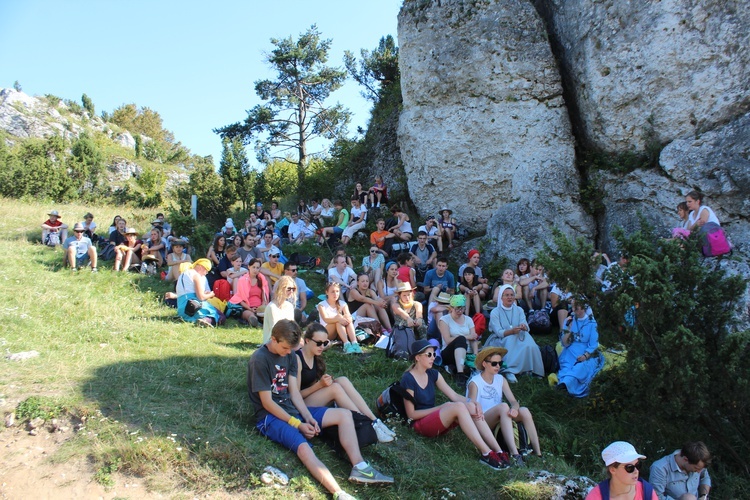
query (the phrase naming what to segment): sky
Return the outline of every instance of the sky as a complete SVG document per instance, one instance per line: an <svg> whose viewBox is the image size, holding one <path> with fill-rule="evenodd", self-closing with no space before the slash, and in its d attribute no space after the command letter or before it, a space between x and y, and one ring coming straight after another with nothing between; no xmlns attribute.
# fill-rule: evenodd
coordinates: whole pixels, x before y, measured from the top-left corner
<svg viewBox="0 0 750 500"><path fill-rule="evenodd" d="M118 2L111 0L0 0L0 87L12 87L17 80L28 95L50 94L80 102L83 92L91 98L98 114L128 103L150 108L161 115L164 127L196 155L213 155L216 166L221 156L221 140L211 129L243 120L247 110L262 102L254 93L254 81L275 77L263 56L272 50L271 38L297 37L315 23L324 39L333 39L328 64L343 68L343 52L349 50L359 57L360 49L375 50L381 37L388 35L397 36L397 14L404 0L373 0L365 2L338 0L287 0L276 2L253 0L180 1L160 0ZM362 88L350 78L343 88L332 94L329 103L340 102L353 112L350 135L367 123L371 104L360 95ZM251 161L255 163L255 155L248 150Z"/></svg>

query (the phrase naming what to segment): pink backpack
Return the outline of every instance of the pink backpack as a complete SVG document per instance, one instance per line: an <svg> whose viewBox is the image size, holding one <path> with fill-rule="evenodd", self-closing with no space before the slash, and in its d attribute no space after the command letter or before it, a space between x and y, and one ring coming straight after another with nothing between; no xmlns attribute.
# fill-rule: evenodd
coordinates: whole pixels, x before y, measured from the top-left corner
<svg viewBox="0 0 750 500"><path fill-rule="evenodd" d="M706 241L702 249L703 255L707 257L714 257L730 253L731 251L731 246L722 227L717 226L715 227L707 228L705 231L705 235Z"/></svg>

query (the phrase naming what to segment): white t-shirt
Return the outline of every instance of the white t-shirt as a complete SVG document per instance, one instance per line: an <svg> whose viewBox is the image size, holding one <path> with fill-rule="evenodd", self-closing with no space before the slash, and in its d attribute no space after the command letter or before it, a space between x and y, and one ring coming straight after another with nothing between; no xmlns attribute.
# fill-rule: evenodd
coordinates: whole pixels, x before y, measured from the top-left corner
<svg viewBox="0 0 750 500"><path fill-rule="evenodd" d="M296 239L305 229L305 224L302 220L298 219L296 223L295 222L291 222L288 227L288 233L291 239Z"/></svg>
<svg viewBox="0 0 750 500"><path fill-rule="evenodd" d="M429 237L434 237L438 235L438 227L434 226L428 231L426 227L426 225L423 225L418 228L418 232L423 232L427 233L428 238Z"/></svg>
<svg viewBox="0 0 750 500"><path fill-rule="evenodd" d="M176 293L179 296L191 293L195 294L195 286L193 278L198 272L193 269L188 269L180 275L177 281Z"/></svg>
<svg viewBox="0 0 750 500"><path fill-rule="evenodd" d="M339 274L337 267L330 268L328 272L329 282L334 281L338 282L341 286L341 295L343 296L349 289L349 285L354 281L356 281L357 277L353 269L347 266L344 271L343 274ZM335 276L336 280L333 279Z"/></svg>
<svg viewBox="0 0 750 500"><path fill-rule="evenodd" d="M87 254L89 248L93 245L91 241L88 237L84 236L79 240L74 236L69 236L63 243L63 249L68 250L72 245L76 250L76 257L80 257Z"/></svg>
<svg viewBox="0 0 750 500"><path fill-rule="evenodd" d="M701 214L704 210L708 211L708 216L707 223L712 222L718 225L720 225L719 221L713 210L707 206L701 206L696 214L696 211L691 211L688 217L688 224L691 226L699 219Z"/></svg>
<svg viewBox="0 0 750 500"><path fill-rule="evenodd" d="M445 314L440 318L440 322L444 322L448 325L451 336L455 336L460 335L466 337L470 334L470 330L475 326L473 321L471 317L464 315L464 324L459 324L455 322L450 314ZM443 349L447 347L444 340L442 347Z"/></svg>
<svg viewBox="0 0 750 500"><path fill-rule="evenodd" d="M503 402L503 397L502 388L503 390L504 377L500 374L495 374L492 384L488 384L482 377L481 374L477 374L470 379L469 384L467 384L467 398L468 396L468 385L474 383L477 387L477 401L482 408L482 412L487 412L493 407Z"/></svg>
<svg viewBox="0 0 750 500"><path fill-rule="evenodd" d="M361 205L360 206L356 208L352 207L350 213L350 222L357 221L361 216L365 217L363 219L364 222L366 219L366 215L367 211L366 207L365 207Z"/></svg>

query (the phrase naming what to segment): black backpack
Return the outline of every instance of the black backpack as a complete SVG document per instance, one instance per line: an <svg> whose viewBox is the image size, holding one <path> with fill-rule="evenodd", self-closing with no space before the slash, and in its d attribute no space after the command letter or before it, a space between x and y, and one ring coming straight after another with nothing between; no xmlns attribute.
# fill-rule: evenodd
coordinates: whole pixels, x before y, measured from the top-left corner
<svg viewBox="0 0 750 500"><path fill-rule="evenodd" d="M396 381L383 391L376 400L376 407L381 418L386 419L390 417L398 417L408 422L408 419L404 404L405 399L415 403L414 398L400 384L400 382Z"/></svg>
<svg viewBox="0 0 750 500"><path fill-rule="evenodd" d="M401 359L408 359L412 356L411 347L416 339L413 329L408 327L395 327L392 331L385 350L386 356L390 358Z"/></svg>
<svg viewBox="0 0 750 500"><path fill-rule="evenodd" d="M548 312L542 309L529 314L527 321L529 328L529 332L533 335L545 335L550 333L551 329L551 320Z"/></svg>
<svg viewBox="0 0 750 500"><path fill-rule="evenodd" d="M559 360L557 352L554 346L550 345L544 345L540 350L544 368L545 376L546 376L552 373L557 373L560 368Z"/></svg>
<svg viewBox="0 0 750 500"><path fill-rule="evenodd" d="M308 269L312 269L320 264L320 258L307 255L303 255L296 252L289 255L288 261L301 267Z"/></svg>
<svg viewBox="0 0 750 500"><path fill-rule="evenodd" d="M378 441L376 432L372 425L372 421L361 413L352 411L352 415L360 449L375 443ZM338 426L331 426L321 429L320 438L330 446L341 458L346 458L346 453L340 442L338 434Z"/></svg>

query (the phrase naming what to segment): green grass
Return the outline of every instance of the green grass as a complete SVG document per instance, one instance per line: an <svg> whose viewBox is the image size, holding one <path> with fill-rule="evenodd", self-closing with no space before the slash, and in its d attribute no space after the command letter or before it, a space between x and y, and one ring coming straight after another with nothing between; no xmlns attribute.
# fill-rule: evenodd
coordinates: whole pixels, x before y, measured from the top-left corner
<svg viewBox="0 0 750 500"><path fill-rule="evenodd" d="M326 493L314 482L295 456L257 434L246 388L246 363L261 341L261 330L242 327L233 321L218 329L201 329L171 320L176 312L160 303L168 286L149 276L111 272L111 263L105 263L97 275L86 271L74 273L61 268L62 252L38 244L40 224L51 207L0 199L0 301L4 317L0 344L10 352L37 350L41 355L23 362L0 362L0 409L8 412L17 408L19 419L64 414L83 427L51 459L60 463L75 457L88 457L93 465L93 479L106 486L115 486L115 472L143 477L151 490L166 494L207 494L218 491L236 492L255 498L324 498ZM628 423L616 415L602 415L595 405L601 395L585 401L573 400L535 379L523 378L512 387L517 397L533 412L541 437L544 459L532 461L530 469L493 472L479 464L477 452L459 430L438 439L422 439L401 423L392 422L399 436L394 443L367 447L362 454L378 468L397 479L393 488L354 487L346 481L351 466L318 442L315 449L346 490L362 498L450 498L449 491L459 498L546 498L550 493L542 486L530 484L529 472L540 469L568 475L585 474L600 478L599 451L612 440L628 436ZM356 360L334 351L326 354L330 374L347 376L371 403L390 382L399 379L408 364L386 359L381 351L366 347L367 356ZM106 227L116 212L137 222L136 227L145 228L151 212L70 205L53 207L62 211L64 221L71 224L90 209L101 227ZM291 485L282 491L266 487L258 479L266 465L274 465L291 475ZM317 294L322 293L322 277L312 272L301 275ZM367 246L355 245L358 265ZM308 246L300 251L314 254L318 247ZM552 342L553 337L538 339L540 344ZM653 428L655 441L663 429ZM321 256L326 264L331 254L323 252Z"/></svg>

